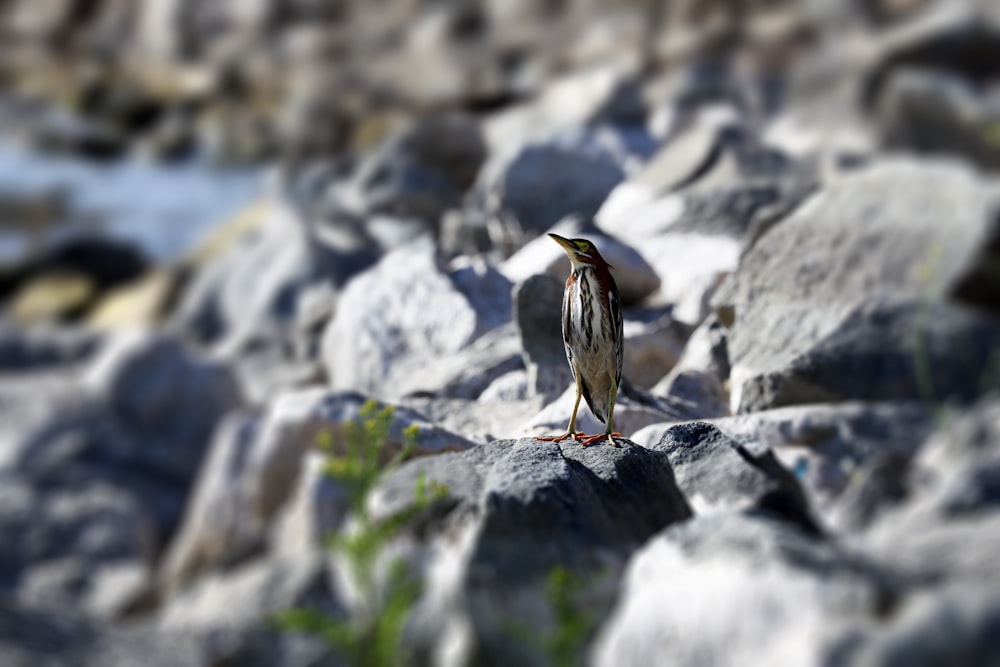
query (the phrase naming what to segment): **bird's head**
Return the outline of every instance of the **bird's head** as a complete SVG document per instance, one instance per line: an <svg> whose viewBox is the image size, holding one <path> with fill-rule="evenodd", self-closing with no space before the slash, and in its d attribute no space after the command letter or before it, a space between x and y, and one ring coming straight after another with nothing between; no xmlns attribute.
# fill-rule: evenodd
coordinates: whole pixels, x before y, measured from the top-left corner
<svg viewBox="0 0 1000 667"><path fill-rule="evenodd" d="M583 266L600 266L607 265L593 243L585 239L568 239L555 234L549 233L548 236L561 246L568 256L571 262L573 271Z"/></svg>

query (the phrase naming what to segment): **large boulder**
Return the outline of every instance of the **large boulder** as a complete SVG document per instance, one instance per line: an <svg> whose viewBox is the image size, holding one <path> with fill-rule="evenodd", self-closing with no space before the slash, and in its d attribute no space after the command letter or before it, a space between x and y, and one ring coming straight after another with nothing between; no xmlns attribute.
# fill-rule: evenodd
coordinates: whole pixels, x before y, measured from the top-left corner
<svg viewBox="0 0 1000 667"><path fill-rule="evenodd" d="M512 145L519 145L551 137L554 133L563 132L585 126L596 126L601 124L642 126L645 114L637 82L615 65L603 64L570 73L552 81L541 91L539 96L528 103L514 106L490 117L485 123L484 130L492 151L509 150Z"/></svg>
<svg viewBox="0 0 1000 667"><path fill-rule="evenodd" d="M140 334L113 338L79 379L69 372L19 377L0 384L0 410L4 415L0 432L0 475L5 476L4 531L12 537L3 550L5 595L40 608L58 609L68 614L114 617L124 613L147 592L153 566L177 525L188 492L217 422L242 403L240 390L227 367L203 358L172 339Z"/></svg>
<svg viewBox="0 0 1000 667"><path fill-rule="evenodd" d="M545 231L569 214L589 218L595 214L610 191L651 153L654 143L645 132L597 128L564 133L548 140L531 143L513 150L499 153L488 161L481 172L476 188L475 195L497 214L512 216L521 229L532 235Z"/></svg>
<svg viewBox="0 0 1000 667"><path fill-rule="evenodd" d="M700 118L668 141L640 172L620 185L612 192L596 215L597 223L604 231L631 242L639 249L652 236L669 231L742 237L757 217L772 209L791 209L809 194L816 178L809 164L794 160L764 142L749 128L724 116L720 118L712 112Z"/></svg>
<svg viewBox="0 0 1000 667"><path fill-rule="evenodd" d="M766 510L798 523L804 530L818 532L810 513L806 497L796 478L777 460L772 451L758 443L738 444L716 427L706 422L695 422L671 426L651 449L666 453L669 459L679 486L698 513L718 511L751 509Z"/></svg>
<svg viewBox="0 0 1000 667"><path fill-rule="evenodd" d="M99 350L103 337L92 330L80 328L46 327L22 327L0 322L0 366L6 375L50 369L85 363Z"/></svg>
<svg viewBox="0 0 1000 667"><path fill-rule="evenodd" d="M881 43L865 74L864 86L865 98L869 101L876 99L893 75L905 69L920 68L949 72L979 85L985 84L1000 77L1000 67L993 55L1000 42L1000 14L991 3L963 3L958 6L931 11L891 32Z"/></svg>
<svg viewBox="0 0 1000 667"><path fill-rule="evenodd" d="M523 369L524 363L521 353L521 346L513 324L506 324L491 330L457 353L439 358L419 371L400 381L394 388L394 393L404 396L435 396L471 400L477 399L493 381L509 373Z"/></svg>
<svg viewBox="0 0 1000 667"><path fill-rule="evenodd" d="M771 517L724 513L702 517L670 528L648 542L629 564L616 610L601 630L592 655L595 666L635 667L668 664L740 665L745 664L793 665L822 664L831 657L825 649L826 637L856 619L875 617L889 590L873 568L825 541Z"/></svg>
<svg viewBox="0 0 1000 667"><path fill-rule="evenodd" d="M708 420L731 441L751 451L769 449L786 469L793 473L809 499L809 505L827 527L843 532L857 530L871 522L888 508L899 503L904 493L899 489L910 462L934 426L933 414L919 402L899 403L852 402L829 405L801 405ZM647 447L656 447L677 425L659 424L642 429L633 436L636 441Z"/></svg>
<svg viewBox="0 0 1000 667"><path fill-rule="evenodd" d="M562 306L564 286L562 281L547 273L540 273L527 277L515 287L514 296L515 308L514 319L518 332L527 373L527 394L551 400L563 392L573 381L572 371L567 362L562 332Z"/></svg>
<svg viewBox="0 0 1000 667"><path fill-rule="evenodd" d="M464 192L473 182L486 155L486 147L478 127L472 119L459 116L445 116L423 120L407 131L391 139L363 160L350 179L334 187L332 194L351 212L366 218L376 215L386 215L403 218L415 218L428 224L428 229L436 228L444 212L460 206Z"/></svg>
<svg viewBox="0 0 1000 667"><path fill-rule="evenodd" d="M1000 545L1000 494L997 480L1000 473L1000 402L995 393L987 397L972 410L939 429L926 443L906 474L903 499L879 517L869 529L865 542L879 558L899 569L915 582L952 583L975 586L977 581L996 580L1000 573L995 554Z"/></svg>
<svg viewBox="0 0 1000 667"><path fill-rule="evenodd" d="M432 247L417 246L390 252L374 267L350 283L341 295L336 316L324 334L323 356L332 387L337 390L355 390L387 396L398 395L401 383L424 367L429 359L451 355L463 349L483 334L511 320L511 284L492 267L475 262L445 266L436 258Z"/></svg>
<svg viewBox="0 0 1000 667"><path fill-rule="evenodd" d="M882 143L890 149L900 149L929 154L947 154L964 157L983 169L1000 169L1000 147L988 129L1000 122L1000 107L993 98L979 91L970 83L956 76L936 71L904 70L892 74L877 102L876 118Z"/></svg>
<svg viewBox="0 0 1000 667"><path fill-rule="evenodd" d="M843 176L757 241L742 258L740 266L714 298L717 312L729 328L729 352L732 365L732 406L735 412L747 412L785 405L863 399L870 400L909 399L970 401L978 394L982 373L1000 340L1000 321L982 309L995 309L995 279L983 270L996 230L1000 188L953 164L888 160ZM974 301L978 311L958 304L949 295Z"/></svg>
<svg viewBox="0 0 1000 667"><path fill-rule="evenodd" d="M158 500L152 497L141 498L116 484L116 480L98 477L103 471L76 464L72 483L64 478L60 486L46 488L45 481L29 481L7 473L1 474L3 503L0 512L0 525L7 539L0 556L4 574L1 585L6 598L37 609L57 610L66 616L118 617L144 594L163 533L154 516L142 503Z"/></svg>
<svg viewBox="0 0 1000 667"><path fill-rule="evenodd" d="M675 232L669 232L649 237L637 246L639 252L659 278L659 289L651 297L657 302L673 305L672 315L675 319L691 325L699 325L711 312L711 299L720 284L737 267L742 245L740 240L725 235Z"/></svg>
<svg viewBox="0 0 1000 667"><path fill-rule="evenodd" d="M647 390L668 374L681 357L691 331L690 327L674 318L672 309L652 308L647 310L625 311L623 325L624 346L623 353L623 375L633 386Z"/></svg>
<svg viewBox="0 0 1000 667"><path fill-rule="evenodd" d="M996 581L1000 573L995 555L1000 547L1000 495L998 491L1000 402L994 392L964 414L947 419L914 456L898 463L891 485L885 479L885 469L871 478L886 492L892 491L893 501L874 506L860 533L848 535L847 548L863 551L870 560L892 574L896 584L895 613L876 621L853 623L838 641L838 652L847 664L923 665L944 664L994 664L1000 656L1000 647L990 629L997 621L998 598L995 588L983 583Z"/></svg>
<svg viewBox="0 0 1000 667"><path fill-rule="evenodd" d="M849 665L872 665L933 667L939 665L991 665L1000 661L1000 643L994 629L1000 620L1000 603L994 593L981 586L970 585L949 587L939 591L919 593L910 597L885 626L876 630L858 625L841 643L840 657Z"/></svg>
<svg viewBox="0 0 1000 667"><path fill-rule="evenodd" d="M273 536L275 520L291 499L305 493L297 488L312 484L310 475L303 474L308 452L317 450L323 440L332 443L334 453L346 454L350 425L361 419L366 400L361 395L331 393L319 388L287 394L274 401L263 414L233 415L218 432L187 507L183 521L163 563L159 582L165 591L180 589L203 571L264 551ZM407 442L406 430L414 429L415 456L466 449L475 443L426 421L422 416L409 409L393 407L383 457L400 451ZM335 516L329 519L334 528L348 508L330 495Z"/></svg>
<svg viewBox="0 0 1000 667"><path fill-rule="evenodd" d="M702 418L722 417L729 414L729 397L725 382L728 378L730 370L724 328L714 315L709 317L689 335L680 357L673 365L668 374L660 379L650 390L653 395L666 397L686 402L694 406Z"/></svg>
<svg viewBox="0 0 1000 667"><path fill-rule="evenodd" d="M599 446L583 448L572 442L557 444L527 439L501 440L461 453L426 458L407 464L391 475L377 491L370 504L376 516L388 516L414 503L414 489L419 479L446 488L446 495L431 506L429 517L416 534L404 539L397 553L409 563L422 563L432 585L415 609L412 636L417 656L439 655L446 645L460 647L459 664L490 664L507 656L522 655L523 648L509 641L507 628L514 618L528 630L546 628L547 618L538 585L560 564L581 575L618 570L626 557L660 528L689 517L690 511L676 486L666 457L624 441L621 447ZM593 602L595 612L607 608L607 591Z"/></svg>
<svg viewBox="0 0 1000 667"><path fill-rule="evenodd" d="M194 264L193 278L182 294L173 318L173 325L205 343L224 343L230 349L237 349L257 340L274 338L294 322L299 311L299 298L313 285L324 282L333 287L342 286L352 275L374 262L375 254L370 242L348 234L334 235L325 231L322 225L307 219L289 203L276 200L257 205L258 209L247 212L256 221L247 229L234 232L235 237L219 248L208 248Z"/></svg>
<svg viewBox="0 0 1000 667"><path fill-rule="evenodd" d="M221 418L242 404L241 389L228 367L203 356L176 339L143 333L122 334L112 339L84 375L83 382L109 412L131 442L128 448L109 448L108 455L118 459L121 464L157 470L162 477L183 484L189 483L201 463L208 441Z"/></svg>

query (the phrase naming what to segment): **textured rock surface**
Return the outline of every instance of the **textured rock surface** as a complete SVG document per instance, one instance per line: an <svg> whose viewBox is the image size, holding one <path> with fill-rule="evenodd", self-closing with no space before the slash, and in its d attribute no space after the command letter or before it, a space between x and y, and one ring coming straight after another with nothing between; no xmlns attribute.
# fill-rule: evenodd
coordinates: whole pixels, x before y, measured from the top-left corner
<svg viewBox="0 0 1000 667"><path fill-rule="evenodd" d="M589 218L595 214L610 191L623 179L639 158L648 156L654 145L652 139L641 131L619 132L608 130L586 130L570 132L546 141L529 144L508 155L503 154L488 162L481 173L477 188L485 200L496 198L499 210L509 212L523 229L537 233L544 231L569 214Z"/></svg>
<svg viewBox="0 0 1000 667"><path fill-rule="evenodd" d="M690 510L675 484L665 456L623 441L622 447L598 446L582 448L575 443L546 443L527 438L519 440L500 440L465 452L428 458L404 466L384 483L372 500L379 513L386 514L413 501L413 488L420 475L447 488L447 496L438 502L425 537L408 548L424 555L407 558L423 562L432 579L436 577L444 589L422 600L418 609L418 643L423 651L433 651L442 631L468 613L471 625L461 630L469 654L462 659L475 663L490 656L515 655L520 649L509 645L496 618L520 618L530 625L538 616L537 584L558 564L589 573L621 567L624 558L660 528L690 516Z"/></svg>
<svg viewBox="0 0 1000 667"><path fill-rule="evenodd" d="M737 665L746 660L763 664L810 664L820 659L824 634L855 618L875 614L885 591L870 568L831 545L771 518L724 514L697 519L667 530L649 542L630 562L624 585L625 595L598 639L593 657L596 665L656 665L665 660L677 664Z"/></svg>
<svg viewBox="0 0 1000 667"><path fill-rule="evenodd" d="M359 419L365 399L359 395L330 393L323 390L309 390L281 397L264 415L235 416L218 432L185 514L184 521L171 547L164 566L162 584L168 588L179 587L203 570L259 552L270 538L276 516L292 495L296 485L310 483L301 477L308 452L317 448L322 439L328 440L339 454L346 454L347 428ZM394 408L385 453L386 457L404 446L406 428L416 427L416 453L422 455L470 448L473 442L430 423L411 410Z"/></svg>
<svg viewBox="0 0 1000 667"><path fill-rule="evenodd" d="M795 477L781 465L771 451L758 447L742 445L729 438L716 427L704 422L694 422L669 428L658 443L650 448L666 453L674 470L678 485L699 513L726 510L756 509L768 511L800 524L805 531L816 531L815 525L810 518L807 500Z"/></svg>
<svg viewBox="0 0 1000 667"><path fill-rule="evenodd" d="M511 319L510 283L493 268L471 265L450 270L439 265L429 247L401 249L387 255L370 271L350 283L339 299L338 313L324 335L324 358L333 389L368 391L389 388L418 371L425 359L457 353L487 331Z"/></svg>
<svg viewBox="0 0 1000 667"><path fill-rule="evenodd" d="M976 268L980 246L993 228L998 190L972 173L955 165L897 161L878 164L841 178L758 241L743 258L727 289L715 299L721 313L735 312L729 337L734 411L745 412L791 404L856 399L876 400L929 398L968 401L975 399L981 374L999 340L997 319L953 304L946 297ZM896 191L900 196L886 203L885 191ZM965 340L960 354L951 342Z"/></svg>
<svg viewBox="0 0 1000 667"><path fill-rule="evenodd" d="M0 78L0 665L315 667L369 662L451 667L511 665L997 665L1000 438L1000 188L995 177L1000 136L1000 5L992 1L740 2L232 0L0 0L4 58ZM562 342L560 309L569 262L545 232L592 240L615 269L625 319L624 374L615 416L617 443L539 442L564 430L576 397ZM581 404L578 428L598 434L604 426ZM275 628L275 614L325 637Z"/></svg>
<svg viewBox="0 0 1000 667"><path fill-rule="evenodd" d="M10 596L40 608L67 609L102 617L117 617L145 593L153 565L178 521L188 491L199 467L216 422L228 411L242 405L239 389L227 368L199 356L173 339L142 334L114 337L78 378L7 379L0 387L0 409L4 414L0 445L4 493L3 531L12 537L0 554L6 574L2 583Z"/></svg>

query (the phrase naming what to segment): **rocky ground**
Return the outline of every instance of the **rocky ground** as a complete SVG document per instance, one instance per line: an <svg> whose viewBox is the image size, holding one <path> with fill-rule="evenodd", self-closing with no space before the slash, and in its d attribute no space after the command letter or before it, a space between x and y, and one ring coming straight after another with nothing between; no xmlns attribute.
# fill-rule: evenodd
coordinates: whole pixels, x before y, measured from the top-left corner
<svg viewBox="0 0 1000 667"><path fill-rule="evenodd" d="M73 232L0 272L0 665L255 665L392 664L331 647L301 619L351 619L363 645L373 624L399 636L409 663L443 665L1000 665L1000 12L994 2L542 3L243 1L0 2L5 131L29 149L111 159L121 155L198 156L278 165L258 198L183 258L160 264L129 242ZM618 447L536 441L566 427L574 396L561 342L559 308L568 262L544 231L592 239L615 268L625 312L625 378L614 422L626 437ZM0 226L24 229L57 218L64 201L0 201ZM581 428L601 428L585 409ZM314 612L287 623L290 608Z"/></svg>

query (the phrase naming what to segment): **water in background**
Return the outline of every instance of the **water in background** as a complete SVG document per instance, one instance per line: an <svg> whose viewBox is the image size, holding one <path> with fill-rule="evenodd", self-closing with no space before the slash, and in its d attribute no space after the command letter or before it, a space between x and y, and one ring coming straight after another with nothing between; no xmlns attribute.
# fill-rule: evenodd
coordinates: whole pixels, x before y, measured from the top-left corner
<svg viewBox="0 0 1000 667"><path fill-rule="evenodd" d="M263 169L247 167L222 167L198 161L165 164L133 158L104 163L71 156L39 154L18 146L0 143L0 207L7 210L0 213L0 265L25 258L34 243L49 243L81 232L81 228L134 242L156 261L167 262L177 258L195 245L210 229L247 204L260 191ZM43 219L33 230L17 223L18 212L33 210Z"/></svg>

